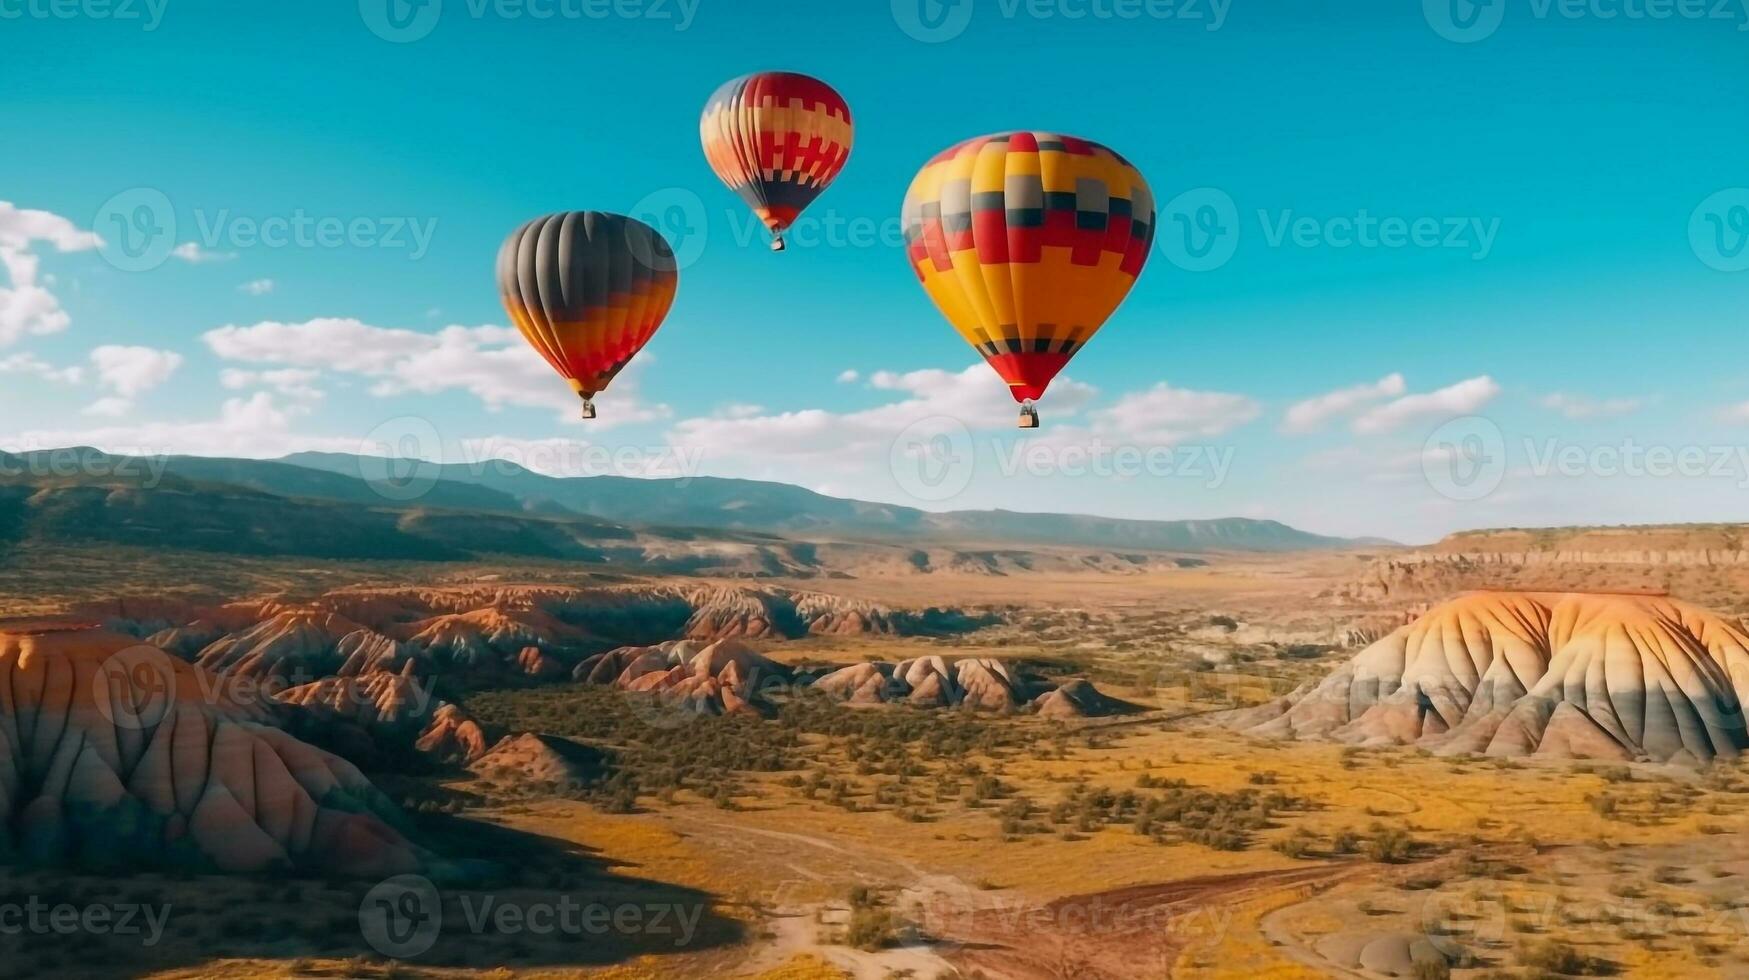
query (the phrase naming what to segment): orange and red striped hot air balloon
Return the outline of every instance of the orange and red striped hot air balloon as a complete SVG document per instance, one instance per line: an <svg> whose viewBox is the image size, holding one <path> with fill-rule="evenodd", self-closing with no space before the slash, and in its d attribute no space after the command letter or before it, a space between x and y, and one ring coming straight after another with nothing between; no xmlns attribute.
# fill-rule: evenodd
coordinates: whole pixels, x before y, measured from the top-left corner
<svg viewBox="0 0 1749 980"><path fill-rule="evenodd" d="M583 398L583 418L595 418L593 400L649 341L670 311L678 289L678 270L672 247L659 233L637 219L601 212L563 212L531 220L512 233L501 247L497 264L498 285L506 311L525 339Z"/></svg>
<svg viewBox="0 0 1749 980"><path fill-rule="evenodd" d="M1155 203L1145 180L1137 169L1113 151L1092 141L1045 132L1023 131L980 137L952 147L928 162L913 182L902 209L907 256L928 294L959 333L987 359L1022 405L1021 427L1039 425L1034 403L1073 356L1084 347L1126 297L1148 259L1155 231Z"/></svg>
<svg viewBox="0 0 1749 980"><path fill-rule="evenodd" d="M720 179L746 201L773 234L772 250L783 251L783 233L843 170L852 148L853 127L849 106L827 83L805 75L786 72L761 72L728 81L711 96L701 118L701 138L708 163Z"/></svg>

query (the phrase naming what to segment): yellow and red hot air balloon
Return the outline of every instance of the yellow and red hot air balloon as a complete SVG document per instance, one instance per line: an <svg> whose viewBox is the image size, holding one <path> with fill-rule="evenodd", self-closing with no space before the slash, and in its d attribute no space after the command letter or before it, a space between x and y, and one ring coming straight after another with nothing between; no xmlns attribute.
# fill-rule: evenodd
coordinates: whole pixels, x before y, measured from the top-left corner
<svg viewBox="0 0 1749 980"><path fill-rule="evenodd" d="M719 178L746 201L773 234L772 250L784 250L783 233L843 170L853 145L853 125L848 104L830 85L809 76L786 72L762 72L728 81L711 96L701 118L701 137L707 160Z"/></svg>
<svg viewBox="0 0 1749 980"><path fill-rule="evenodd" d="M593 400L652 338L672 307L678 288L678 271L672 248L663 236L641 221L620 215L594 211L557 213L529 221L511 234L500 249L497 265L498 286L509 317L527 341L583 398L583 418L595 418Z"/></svg>
<svg viewBox="0 0 1749 980"><path fill-rule="evenodd" d="M961 335L987 359L1022 405L1021 428L1038 427L1035 403L1070 359L1092 338L1128 294L1148 259L1155 231L1155 203L1143 175L1116 152L1091 141L1047 132L1021 131L981 137L956 145L930 160L912 183L902 210L908 259L930 297Z"/></svg>

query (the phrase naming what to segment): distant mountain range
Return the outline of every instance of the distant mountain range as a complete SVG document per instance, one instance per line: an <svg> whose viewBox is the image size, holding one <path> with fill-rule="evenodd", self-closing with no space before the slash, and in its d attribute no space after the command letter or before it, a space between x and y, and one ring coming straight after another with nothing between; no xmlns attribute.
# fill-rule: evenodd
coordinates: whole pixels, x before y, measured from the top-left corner
<svg viewBox="0 0 1749 980"><path fill-rule="evenodd" d="M276 461L181 456L152 458L115 457L94 449L80 448L11 455L0 452L0 485L171 488L187 493L233 488L290 500L323 503L376 512L417 511L456 511L558 521L584 531L594 541L622 536L623 528L694 529L774 535L810 541L850 540L942 542L996 546L1032 545L1177 552L1275 552L1327 550L1391 544L1378 539L1342 539L1308 533L1274 521L1240 518L1188 521L1140 521L1078 515L980 511L932 513L912 508L831 497L788 484L719 478L653 479L610 477L554 478L499 460L480 465L414 463L338 454L301 453ZM447 550L428 540L415 550L427 553Z"/></svg>
<svg viewBox="0 0 1749 980"><path fill-rule="evenodd" d="M623 524L713 528L806 537L925 538L994 545L1019 544L1176 551L1304 551L1390 544L1378 539L1346 539L1316 535L1273 521L1239 518L1193 521L1145 521L1062 514L1033 514L998 510L933 513L908 507L833 497L788 484L723 478L648 479L606 476L569 478L550 477L502 460L479 465L451 464L429 467L442 487L454 491L467 486L502 494L529 512L579 514ZM349 455L305 453L287 457L282 462L360 479L382 473L385 462Z"/></svg>

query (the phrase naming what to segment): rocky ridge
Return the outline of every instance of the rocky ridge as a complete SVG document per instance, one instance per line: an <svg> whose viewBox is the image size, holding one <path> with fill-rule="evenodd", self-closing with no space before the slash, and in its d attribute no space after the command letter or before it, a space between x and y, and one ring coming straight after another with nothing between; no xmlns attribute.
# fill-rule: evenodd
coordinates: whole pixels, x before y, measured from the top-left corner
<svg viewBox="0 0 1749 980"><path fill-rule="evenodd" d="M1749 634L1735 621L1669 598L1637 595L1489 592L1466 596L1443 604L1370 646L1325 679L1263 707L1238 713L1229 723L1256 734L1274 737L1325 737L1361 745L1414 744L1444 755L1640 760L1691 765L1738 756L1749 744L1742 705L1749 694Z"/></svg>

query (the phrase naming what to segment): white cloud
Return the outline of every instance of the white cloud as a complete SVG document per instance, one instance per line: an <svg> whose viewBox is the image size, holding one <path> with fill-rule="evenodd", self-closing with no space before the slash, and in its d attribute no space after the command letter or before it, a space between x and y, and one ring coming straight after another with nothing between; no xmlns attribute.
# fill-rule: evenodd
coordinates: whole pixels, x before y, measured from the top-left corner
<svg viewBox="0 0 1749 980"><path fill-rule="evenodd" d="M322 370L374 379L370 392L380 397L462 390L476 396L493 412L508 406L551 409L568 421L578 416L578 398L515 330L498 326L448 326L435 333L372 326L352 318L320 318L300 323L266 321L249 326L227 325L204 334L205 343L222 359L245 363ZM639 354L598 400L602 414L591 426L599 429L621 424L665 418L671 414L666 405L644 406L637 398L637 374L650 358Z"/></svg>
<svg viewBox="0 0 1749 980"><path fill-rule="evenodd" d="M765 414L766 409L761 405L742 403L733 403L723 407L716 413L718 417L730 419L746 419L756 417Z"/></svg>
<svg viewBox="0 0 1749 980"><path fill-rule="evenodd" d="M262 371L252 371L236 369L223 369L220 375L221 386L231 390L240 390L256 387L266 387L292 398L305 401L321 400L326 394L315 385L322 375L317 370L298 368L285 368Z"/></svg>
<svg viewBox="0 0 1749 980"><path fill-rule="evenodd" d="M1611 398L1598 400L1583 396L1553 393L1540 399L1543 406L1572 420L1619 417L1637 412L1647 404L1647 399L1634 397Z"/></svg>
<svg viewBox="0 0 1749 980"><path fill-rule="evenodd" d="M666 438L684 460L697 460L698 469L718 475L777 480L807 487L830 487L833 493L855 498L917 503L897 481L892 454L909 435L923 431L969 433L975 454L1002 453L1010 446L1087 450L1095 447L1156 446L1221 435L1258 417L1263 408L1243 395L1189 390L1165 384L1125 395L1102 407L1092 408L1097 389L1068 377L1058 377L1040 407L1046 423L1042 431L1016 435L1014 425L1019 410L1006 384L986 365L980 362L962 370L876 371L862 376L871 390L890 394L892 401L870 408L842 413L818 408L732 417L723 412L682 420L671 427ZM1054 504L1058 509L1083 512L1101 507L1100 502L1078 499ZM954 498L963 506L969 498Z"/></svg>
<svg viewBox="0 0 1749 980"><path fill-rule="evenodd" d="M507 461L523 468L550 476L567 477L608 475L641 478L677 478L697 476L702 456L702 451L687 452L671 446L640 447L599 443L572 438L530 439L502 436L460 439L458 462L480 472L487 471L499 461Z"/></svg>
<svg viewBox="0 0 1749 980"><path fill-rule="evenodd" d="M172 250L171 255L176 258L194 264L202 264L229 261L237 258L237 254L233 252L214 252L208 251L197 242L190 241L179 245Z"/></svg>
<svg viewBox="0 0 1749 980"><path fill-rule="evenodd" d="M1360 434L1379 434L1391 432L1418 420L1443 417L1448 418L1472 414L1491 402L1500 392L1500 387L1490 376L1480 376L1428 393L1405 396L1367 411L1354 421L1353 429Z"/></svg>
<svg viewBox="0 0 1749 980"><path fill-rule="evenodd" d="M262 296L273 292L276 287L275 280L268 278L262 278L241 284L238 288L239 291L252 296Z"/></svg>
<svg viewBox="0 0 1749 980"><path fill-rule="evenodd" d="M1333 419L1346 416L1365 406L1387 398L1401 397L1406 391L1405 378L1399 373L1393 373L1374 383L1355 386L1329 392L1294 404L1284 414L1281 431L1288 434L1303 434L1318 431Z"/></svg>
<svg viewBox="0 0 1749 980"><path fill-rule="evenodd" d="M112 389L123 398L132 398L165 383L184 362L182 355L174 352L134 346L104 345L90 352L90 359L96 368L100 383Z"/></svg>
<svg viewBox="0 0 1749 980"><path fill-rule="evenodd" d="M48 243L63 253L89 250L101 246L102 240L96 233L81 230L69 219L44 211L18 208L9 202L0 201L0 249L26 250L38 242Z"/></svg>
<svg viewBox="0 0 1749 980"><path fill-rule="evenodd" d="M272 459L300 451L367 453L369 444L359 436L316 436L294 433L289 426L300 413L280 406L269 392L258 392L251 397L226 399L216 418L187 422L148 421L131 424L100 425L90 428L43 428L0 434L0 450L21 451L72 446L92 446L115 454L136 455L184 454Z"/></svg>
<svg viewBox="0 0 1749 980"><path fill-rule="evenodd" d="M110 396L101 398L86 407L81 413L90 416L112 418L119 418L124 417L133 409L133 402L126 398Z"/></svg>
<svg viewBox="0 0 1749 980"><path fill-rule="evenodd" d="M860 372L854 369L846 369L837 376L836 381L842 384L848 384L857 382L861 377Z"/></svg>
<svg viewBox="0 0 1749 980"><path fill-rule="evenodd" d="M249 326L227 325L205 333L203 339L219 358L241 362L315 368L374 376L389 374L396 364L437 344L435 336L410 330L378 328L350 318L320 318L300 323L262 322Z"/></svg>
<svg viewBox="0 0 1749 980"><path fill-rule="evenodd" d="M809 409L772 414L719 415L682 420L670 430L671 443L704 451L710 459L755 467L785 462L859 470L874 460L884 465L893 442L908 426L942 418L955 420L970 430L1011 429L1018 410L1006 385L984 364L975 364L959 372L930 369L908 372L878 371L866 376L870 388L905 396L881 406L848 413ZM1080 426L1073 423L1097 393L1092 387L1063 376L1053 383L1048 400L1041 407L1050 425L1043 437L1055 442L1102 442L1155 445L1219 436L1258 417L1262 406L1246 396L1184 389L1161 383L1145 391L1126 394L1108 407L1087 413Z"/></svg>
<svg viewBox="0 0 1749 980"><path fill-rule="evenodd" d="M1256 401L1244 395L1177 388L1162 381L1146 391L1126 394L1109 408L1091 413L1093 432L1097 435L1145 445L1176 444L1190 438L1210 438L1222 435L1256 419L1263 409Z"/></svg>
<svg viewBox="0 0 1749 980"><path fill-rule="evenodd" d="M0 358L0 374L29 374L51 382L77 384L83 379L83 369L77 366L58 368L29 353L20 353Z"/></svg>
<svg viewBox="0 0 1749 980"><path fill-rule="evenodd" d="M1737 404L1726 406L1718 410L1715 414L1716 419L1722 423L1736 425L1749 425L1749 402L1743 402Z"/></svg>
<svg viewBox="0 0 1749 980"><path fill-rule="evenodd" d="M878 456L882 462L894 439L910 424L937 417L955 418L970 428L1011 426L1018 410L1004 382L981 362L957 373L934 369L905 372L879 371L867 377L871 388L903 396L898 400L873 408L843 414L817 409L736 417L690 418L675 424L668 437L678 446L701 448L714 460L728 460L754 467L781 460L859 467ZM1048 409L1058 415L1071 415L1091 398L1094 389L1064 377L1053 384Z"/></svg>
<svg viewBox="0 0 1749 980"><path fill-rule="evenodd" d="M0 201L0 267L5 269L9 284L0 288L0 347L9 346L25 336L51 334L67 329L71 320L49 288L53 281L40 275L39 259L33 250L38 243L46 243L62 253L85 251L99 247L103 241L95 233L81 230L69 220L46 211L21 209L8 202Z"/></svg>

